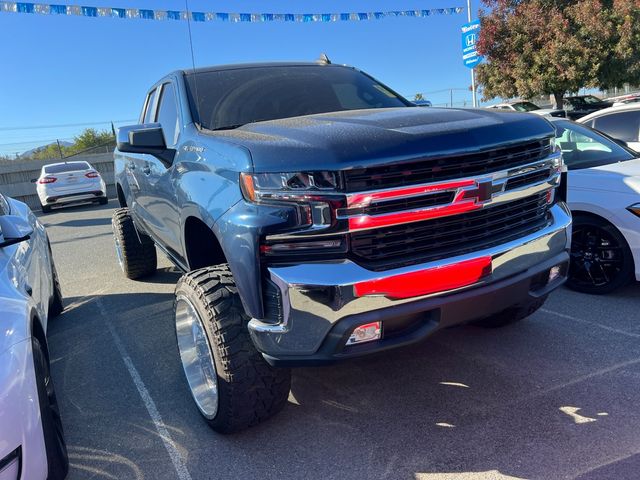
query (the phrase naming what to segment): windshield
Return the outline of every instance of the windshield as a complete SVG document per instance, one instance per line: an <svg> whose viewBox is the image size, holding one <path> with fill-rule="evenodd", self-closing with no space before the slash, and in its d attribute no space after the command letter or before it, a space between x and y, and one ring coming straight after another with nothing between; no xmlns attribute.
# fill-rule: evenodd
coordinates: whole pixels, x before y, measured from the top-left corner
<svg viewBox="0 0 640 480"><path fill-rule="evenodd" d="M71 162L67 163L49 165L44 167L44 174L54 174L75 171L82 170L86 170L91 168L88 163L84 162Z"/></svg>
<svg viewBox="0 0 640 480"><path fill-rule="evenodd" d="M588 104L593 104L600 103L603 101L602 100L592 95L588 95L583 97L584 102Z"/></svg>
<svg viewBox="0 0 640 480"><path fill-rule="evenodd" d="M186 81L191 108L194 118L202 127L210 130L235 128L248 123L345 110L411 106L409 102L365 74L353 69L335 65L288 65L240 68L187 74Z"/></svg>
<svg viewBox="0 0 640 480"><path fill-rule="evenodd" d="M528 112L541 109L539 107L531 102L519 102L513 104L513 108L517 111L522 112Z"/></svg>
<svg viewBox="0 0 640 480"><path fill-rule="evenodd" d="M553 121L556 132L557 141L561 148L564 161L570 170L606 165L636 158L631 153L608 138L585 126L567 120Z"/></svg>

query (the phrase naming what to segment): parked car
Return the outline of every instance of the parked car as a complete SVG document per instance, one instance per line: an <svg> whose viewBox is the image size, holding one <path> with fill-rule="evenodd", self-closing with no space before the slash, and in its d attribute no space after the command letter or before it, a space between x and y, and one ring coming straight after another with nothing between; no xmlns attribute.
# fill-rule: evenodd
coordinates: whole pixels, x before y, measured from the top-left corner
<svg viewBox="0 0 640 480"><path fill-rule="evenodd" d="M544 116L561 117L566 117L566 113L563 109L542 108L532 102L526 101L518 101L514 102L501 103L485 107L492 109L508 110L526 113L532 113Z"/></svg>
<svg viewBox="0 0 640 480"><path fill-rule="evenodd" d="M627 104L640 102L640 93L634 93L610 98L608 98L607 101L612 102L614 107L619 106L625 105Z"/></svg>
<svg viewBox="0 0 640 480"><path fill-rule="evenodd" d="M632 104L627 105L612 107L597 111L580 119L579 123L583 124L602 132L615 139L637 152L640 152L640 104Z"/></svg>
<svg viewBox="0 0 640 480"><path fill-rule="evenodd" d="M356 69L332 64L277 63L211 67L171 73L154 84L147 94L138 125L119 128L114 158L116 184L120 206L112 220L119 265L129 279L155 273L157 262L155 245L186 273L176 285L175 315L178 349L191 394L203 417L213 429L226 433L246 428L278 412L287 402L291 379L289 367L332 363L414 343L443 328L472 321L487 327L500 327L523 319L542 306L549 293L565 282L569 261L570 213L563 201L561 182L562 162L551 123L533 115L474 109L419 108L373 78Z"/></svg>
<svg viewBox="0 0 640 480"><path fill-rule="evenodd" d="M606 108L611 107L613 103L609 101L605 101L593 95L584 95L580 96L565 97L563 101L566 113L566 117L572 120L576 120L593 112Z"/></svg>
<svg viewBox="0 0 640 480"><path fill-rule="evenodd" d="M102 205L108 202L105 182L97 171L87 161L74 161L49 164L42 167L40 177L31 181L37 184L37 192L43 213L47 213L51 211L52 206L60 206L83 202L97 202Z"/></svg>
<svg viewBox="0 0 640 480"><path fill-rule="evenodd" d="M553 124L556 129L558 144L562 150L565 163L568 168L568 203L573 215L573 227L571 257L568 286L579 291L596 294L608 293L634 280L640 281L640 160L637 153L621 146L606 136L583 125L565 120L554 120Z"/></svg>
<svg viewBox="0 0 640 480"><path fill-rule="evenodd" d="M63 310L62 296L50 247L45 229L25 204L0 194L0 428L0 479L58 480L65 478L68 468L68 460L62 425L50 371L46 334L49 321Z"/></svg>
<svg viewBox="0 0 640 480"><path fill-rule="evenodd" d="M413 103L418 106L423 107L430 107L432 106L432 102L428 100L424 100L414 100Z"/></svg>

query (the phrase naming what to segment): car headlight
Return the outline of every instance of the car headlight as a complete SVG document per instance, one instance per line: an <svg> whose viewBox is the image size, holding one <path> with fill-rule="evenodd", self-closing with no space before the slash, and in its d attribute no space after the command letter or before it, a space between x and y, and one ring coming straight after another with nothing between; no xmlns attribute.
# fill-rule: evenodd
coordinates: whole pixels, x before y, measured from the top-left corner
<svg viewBox="0 0 640 480"><path fill-rule="evenodd" d="M629 210L629 211L639 217L640 217L640 203L637 203L626 208Z"/></svg>
<svg viewBox="0 0 640 480"><path fill-rule="evenodd" d="M241 173L241 187L245 198L254 203L267 203L284 201L303 202L316 196L328 193L335 193L339 187L339 176L334 172L296 172L292 173L261 173L255 174Z"/></svg>

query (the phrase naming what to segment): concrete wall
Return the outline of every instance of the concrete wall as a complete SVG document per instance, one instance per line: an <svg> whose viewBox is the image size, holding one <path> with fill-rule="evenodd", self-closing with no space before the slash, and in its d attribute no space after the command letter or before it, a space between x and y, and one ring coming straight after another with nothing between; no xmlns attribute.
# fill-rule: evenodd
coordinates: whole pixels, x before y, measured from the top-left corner
<svg viewBox="0 0 640 480"><path fill-rule="evenodd" d="M29 180L39 177L42 166L51 163L56 163L61 160L52 159L52 160L15 161L14 163L4 164L0 164L0 192L6 195L26 203L33 209L40 209L40 205L36 192L36 185ZM113 153L101 153L103 154L84 155L80 155L68 158L67 161L87 161L100 173L107 185L107 193L110 198L115 197L115 192L113 166Z"/></svg>

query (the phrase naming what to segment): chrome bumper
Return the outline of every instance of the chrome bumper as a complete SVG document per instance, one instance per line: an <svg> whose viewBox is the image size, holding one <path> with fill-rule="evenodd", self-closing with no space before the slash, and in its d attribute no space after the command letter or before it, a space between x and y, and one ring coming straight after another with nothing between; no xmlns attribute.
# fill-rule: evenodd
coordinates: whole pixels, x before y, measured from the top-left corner
<svg viewBox="0 0 640 480"><path fill-rule="evenodd" d="M254 319L249 322L249 329L256 347L262 352L270 356L311 355L316 352L334 325L347 317L427 299L441 297L492 284L524 272L569 250L571 238L571 215L567 206L561 202L550 209L552 219L549 225L535 233L511 242L469 254L382 272L368 270L349 260L318 263L311 263L268 268L270 278L280 290L283 306L283 321L277 324ZM417 272L441 268L484 257L491 257L491 273L477 282L463 287L410 298L390 298L384 295L356 296L353 288L357 284ZM520 302L522 298L513 298L513 304ZM486 312L478 311L478 317L482 316Z"/></svg>

